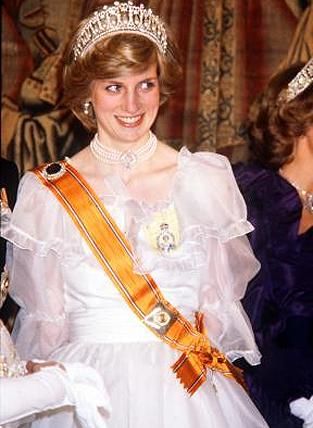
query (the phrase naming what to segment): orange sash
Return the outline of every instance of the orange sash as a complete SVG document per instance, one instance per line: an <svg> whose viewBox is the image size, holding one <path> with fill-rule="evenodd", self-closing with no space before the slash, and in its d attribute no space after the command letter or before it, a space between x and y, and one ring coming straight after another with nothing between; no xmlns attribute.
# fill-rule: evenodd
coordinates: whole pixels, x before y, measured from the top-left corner
<svg viewBox="0 0 313 428"><path fill-rule="evenodd" d="M183 353L172 368L176 375L191 396L206 381L207 369L216 370L226 376L234 379L244 387L243 377L241 371L229 362L224 355L211 345L203 329L203 314L196 314L197 323L196 328L177 311L164 297L152 277L148 274L141 272L139 263L132 253L130 245L102 203L79 173L67 161L61 161L35 168L34 172L44 185L48 187L67 211L99 262L129 306L141 321L157 336L173 348ZM135 265L140 274L134 272Z"/></svg>

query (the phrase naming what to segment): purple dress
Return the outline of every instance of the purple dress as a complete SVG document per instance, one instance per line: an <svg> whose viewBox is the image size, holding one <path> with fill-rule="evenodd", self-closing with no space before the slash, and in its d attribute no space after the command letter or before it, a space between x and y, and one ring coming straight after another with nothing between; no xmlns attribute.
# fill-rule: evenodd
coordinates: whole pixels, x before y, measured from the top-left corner
<svg viewBox="0 0 313 428"><path fill-rule="evenodd" d="M248 219L256 229L248 235L257 259L261 262L261 270L250 283L242 303L250 318L259 348L262 354L261 366L245 368L246 378L251 395L271 428L301 427L303 421L290 415L289 402L302 396L309 398L313 393L313 227L299 235L298 230L302 209L301 201L295 188L275 172L258 166L238 164L234 166L235 177L247 204Z"/></svg>

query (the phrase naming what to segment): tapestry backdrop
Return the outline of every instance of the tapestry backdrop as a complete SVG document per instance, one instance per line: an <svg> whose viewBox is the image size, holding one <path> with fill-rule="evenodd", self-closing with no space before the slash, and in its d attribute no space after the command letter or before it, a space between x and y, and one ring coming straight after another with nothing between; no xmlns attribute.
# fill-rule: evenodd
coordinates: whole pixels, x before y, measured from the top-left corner
<svg viewBox="0 0 313 428"><path fill-rule="evenodd" d="M309 1L297 0L143 0L140 2L148 5L168 22L178 41L184 61L184 80L176 95L162 111L155 125L155 131L158 136L177 148L186 145L191 151L205 150L223 152L233 161L244 160L246 153L242 130L249 106L269 77L281 67L300 59L306 61L313 53L313 4ZM90 137L71 113L59 105L62 89L60 77L63 51L69 36L79 20L95 7L112 1L80 0L3 0L2 8L2 156L13 160L17 163L21 173L41 163L70 156L88 143Z"/></svg>

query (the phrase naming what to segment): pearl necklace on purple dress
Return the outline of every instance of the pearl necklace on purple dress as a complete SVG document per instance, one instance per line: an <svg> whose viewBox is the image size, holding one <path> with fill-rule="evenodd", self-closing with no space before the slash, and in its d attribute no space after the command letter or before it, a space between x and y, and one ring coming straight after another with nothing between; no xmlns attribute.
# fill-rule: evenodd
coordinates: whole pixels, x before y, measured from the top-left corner
<svg viewBox="0 0 313 428"><path fill-rule="evenodd" d="M313 193L306 190L299 186L296 182L292 181L285 175L281 169L279 169L279 174L291 184L298 192L302 201L303 206L309 213L313 214Z"/></svg>

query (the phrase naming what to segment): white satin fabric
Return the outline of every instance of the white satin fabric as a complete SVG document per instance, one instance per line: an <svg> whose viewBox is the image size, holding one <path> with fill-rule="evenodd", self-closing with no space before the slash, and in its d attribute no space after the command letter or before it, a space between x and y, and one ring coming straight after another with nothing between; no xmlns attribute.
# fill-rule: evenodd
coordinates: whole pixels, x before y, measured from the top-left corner
<svg viewBox="0 0 313 428"><path fill-rule="evenodd" d="M15 330L16 344L23 358L51 358L66 361L80 361L95 367L102 375L112 403L112 415L108 422L109 428L167 428L175 426L182 428L267 427L265 422L246 394L238 384L216 373L193 397L189 398L169 368L180 355L160 341L138 321L100 267L57 199L29 172L22 180L17 204L6 236L12 243L8 249L8 268L10 272L11 294L22 308ZM253 229L246 219L246 207L237 187L228 160L220 155L209 153L192 154L185 148L178 154L178 168L167 199L151 205L133 199L118 176L106 176L100 197L123 232L127 235L141 264L141 269L151 274L168 300L192 321L195 311L203 311L211 342L232 360L243 355L251 364L258 364L260 357L249 323L239 301L245 293L247 282L258 272L259 264L254 257L245 234ZM159 212L172 206L177 211L181 240L177 249L167 256L152 248L145 238L143 231L155 212ZM72 427L71 423L60 414L60 420L47 417L37 422L35 427Z"/></svg>

